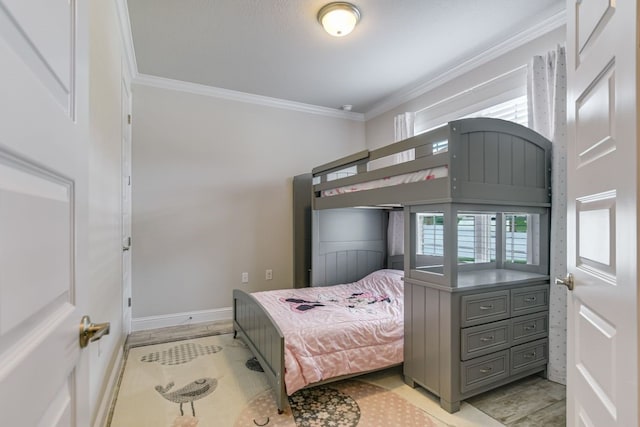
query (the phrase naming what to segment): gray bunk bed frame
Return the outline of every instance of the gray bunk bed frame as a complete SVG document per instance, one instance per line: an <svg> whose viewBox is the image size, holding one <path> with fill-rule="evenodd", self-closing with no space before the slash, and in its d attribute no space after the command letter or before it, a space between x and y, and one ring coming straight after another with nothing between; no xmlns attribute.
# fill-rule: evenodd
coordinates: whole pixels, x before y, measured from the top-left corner
<svg viewBox="0 0 640 427"><path fill-rule="evenodd" d="M549 141L531 130L514 123L496 119L474 118L454 121L423 134L374 150L365 150L312 169L312 176L318 182L312 185L312 206L314 210L367 206L404 206L449 203L520 205L550 207L550 181L551 149ZM284 378L284 357L285 337L273 319L251 294L237 289L233 291L233 314L234 335L242 338L259 361L275 394L278 411L282 412L288 404ZM446 177L412 183L323 197L321 191L330 189L433 168L445 165L449 169ZM415 149L415 160L378 169L367 172L367 164L371 161L410 150ZM329 181L327 177L330 173L354 167L358 170L356 175ZM309 385L313 386L346 378L340 377ZM439 148L446 140L448 147L442 153Z"/></svg>

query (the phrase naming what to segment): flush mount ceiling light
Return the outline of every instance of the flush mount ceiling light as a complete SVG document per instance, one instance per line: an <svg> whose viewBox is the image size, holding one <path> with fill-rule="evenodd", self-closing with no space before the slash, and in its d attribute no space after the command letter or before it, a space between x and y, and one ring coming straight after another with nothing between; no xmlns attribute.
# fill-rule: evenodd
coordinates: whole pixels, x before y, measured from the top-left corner
<svg viewBox="0 0 640 427"><path fill-rule="evenodd" d="M350 3L346 2L332 2L322 7L319 11L317 17L318 21L322 25L326 32L335 37L341 37L350 33L358 22L360 18L360 12L357 7Z"/></svg>

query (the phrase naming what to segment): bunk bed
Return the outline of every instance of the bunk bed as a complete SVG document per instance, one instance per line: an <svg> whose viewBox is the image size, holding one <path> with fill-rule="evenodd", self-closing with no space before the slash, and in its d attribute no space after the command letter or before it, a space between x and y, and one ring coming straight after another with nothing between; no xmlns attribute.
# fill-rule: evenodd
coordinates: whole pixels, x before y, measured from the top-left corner
<svg viewBox="0 0 640 427"><path fill-rule="evenodd" d="M458 410L461 400L516 379L535 373L545 374L548 350L548 298L550 179L551 143L533 131L517 124L495 119L475 118L454 121L425 133L375 150L366 150L314 168L309 176L313 220L321 213L356 207L375 207L383 209L402 209L404 213L404 254L399 264L404 268L404 376L406 384L422 386L440 397L442 407L451 412ZM269 312L252 295L234 290L234 330L243 337L262 365L275 391L279 411L288 403L285 382L285 336ZM484 243L473 249L470 256L461 256L461 236L465 233L460 224L474 224L476 233ZM424 244L423 227L439 228L433 247ZM525 235L524 256L513 248L513 233ZM351 269L345 256L330 265L337 270ZM310 234L312 242L319 234L315 228ZM317 242L314 247L313 264L315 269Z"/></svg>

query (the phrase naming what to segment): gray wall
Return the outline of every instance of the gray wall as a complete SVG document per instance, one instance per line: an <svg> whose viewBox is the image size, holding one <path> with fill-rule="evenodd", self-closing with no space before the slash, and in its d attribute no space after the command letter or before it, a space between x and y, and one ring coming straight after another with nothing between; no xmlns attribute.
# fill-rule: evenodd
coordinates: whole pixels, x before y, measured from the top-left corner
<svg viewBox="0 0 640 427"><path fill-rule="evenodd" d="M253 291L292 287L292 176L310 171L315 166L364 149L364 123L300 112L226 100L134 84L133 109L133 272L133 318L137 318L231 307L233 287ZM249 272L249 284L241 284L241 272ZM265 269L273 269L273 280L265 280Z"/></svg>

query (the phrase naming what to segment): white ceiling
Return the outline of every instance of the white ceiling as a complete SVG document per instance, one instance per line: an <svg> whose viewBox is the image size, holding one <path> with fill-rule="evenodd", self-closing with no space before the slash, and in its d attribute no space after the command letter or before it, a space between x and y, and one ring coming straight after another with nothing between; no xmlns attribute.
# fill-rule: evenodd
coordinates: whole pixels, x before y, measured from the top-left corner
<svg viewBox="0 0 640 427"><path fill-rule="evenodd" d="M368 113L388 97L430 80L535 26L563 12L566 0L354 0L363 17L352 34L342 38L334 38L325 33L316 20L317 11L330 0L127 0L138 73L336 109L351 103L354 112Z"/></svg>

